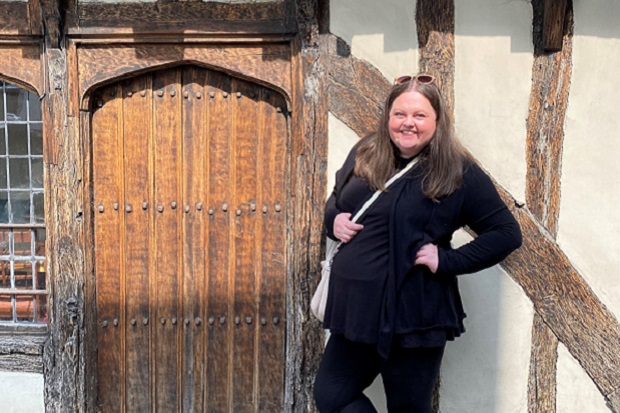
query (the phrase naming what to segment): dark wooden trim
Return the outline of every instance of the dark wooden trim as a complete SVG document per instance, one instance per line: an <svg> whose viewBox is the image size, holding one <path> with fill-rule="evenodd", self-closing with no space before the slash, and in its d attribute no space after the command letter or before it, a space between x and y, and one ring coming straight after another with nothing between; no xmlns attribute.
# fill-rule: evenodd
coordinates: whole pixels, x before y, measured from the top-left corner
<svg viewBox="0 0 620 413"><path fill-rule="evenodd" d="M0 1L0 35L7 36L32 36L31 23L29 16L29 4L25 2L11 1Z"/></svg>
<svg viewBox="0 0 620 413"><path fill-rule="evenodd" d="M454 88L455 54L454 34L455 18L455 11L454 0L418 0L416 7L416 24L419 46L419 58L418 65L420 73L429 73L436 77L449 109L449 113L453 116L454 106Z"/></svg>
<svg viewBox="0 0 620 413"><path fill-rule="evenodd" d="M532 3L534 15L533 36L535 54L532 69L532 90L530 95L529 112L527 123L527 160L526 199L528 207L542 225L555 237L557 234L560 203L560 191L561 165L564 137L564 124L567 110L572 66L572 40L573 24L572 7L566 8L566 31L564 37L564 45L560 52L548 54L544 50L542 29L543 11L543 0L534 0Z"/></svg>
<svg viewBox="0 0 620 413"><path fill-rule="evenodd" d="M565 21L568 0L544 0L543 30L542 35L542 46L545 51L557 51L562 50L564 41ZM572 10L572 5L570 7Z"/></svg>
<svg viewBox="0 0 620 413"><path fill-rule="evenodd" d="M528 384L528 412L533 413L556 413L556 388L557 366L557 357L558 339L544 322L542 318L535 313L533 322L529 377Z"/></svg>
<svg viewBox="0 0 620 413"><path fill-rule="evenodd" d="M187 32L206 33L291 33L295 30L287 19L286 5L284 1L264 3L232 4L228 3L188 1L190 2L122 3L111 4L99 3L78 3L76 7L76 16L68 15L71 25L68 32L70 36L79 36L99 34L110 35L125 33L135 34L155 33L160 34L171 33L175 34Z"/></svg>

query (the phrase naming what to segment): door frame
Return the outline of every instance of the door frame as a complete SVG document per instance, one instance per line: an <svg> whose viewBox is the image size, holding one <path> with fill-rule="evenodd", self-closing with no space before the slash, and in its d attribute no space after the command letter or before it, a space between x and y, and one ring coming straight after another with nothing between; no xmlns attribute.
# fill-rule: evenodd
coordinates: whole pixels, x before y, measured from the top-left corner
<svg viewBox="0 0 620 413"><path fill-rule="evenodd" d="M79 113L75 127L77 142L82 155L78 170L81 174L83 215L84 276L83 283L83 321L87 331L95 331L96 320L94 258L94 212L92 192L91 104L91 95L101 86L150 71L178 65L190 64L216 70L270 87L283 95L288 105L289 122L287 171L289 176L285 206L288 213L286 248L287 263L286 276L287 289L286 293L287 311L284 411L307 411L312 404L311 385L322 348L323 334L320 324L309 315L308 303L319 273L317 265L322 247L322 207L325 197L325 178L327 147L327 106L324 94L308 91L304 81L309 73L318 78L313 65L309 65L297 38L288 35L266 40L231 42L222 45L221 40L193 39L176 42L143 43L136 41L129 43L82 39L69 42L67 61L76 69L69 68L69 115ZM96 411L97 375L88 373L97 370L96 334L82 332L81 360L76 379L78 383L83 379L83 411Z"/></svg>

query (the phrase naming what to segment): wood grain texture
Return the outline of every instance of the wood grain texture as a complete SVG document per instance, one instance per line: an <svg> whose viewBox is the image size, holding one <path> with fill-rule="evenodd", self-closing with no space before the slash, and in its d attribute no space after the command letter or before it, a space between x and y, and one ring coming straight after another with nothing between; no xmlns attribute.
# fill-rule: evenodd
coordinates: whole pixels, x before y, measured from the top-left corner
<svg viewBox="0 0 620 413"><path fill-rule="evenodd" d="M538 314L534 314L534 319L532 329L532 337L530 363L528 385L528 412L533 413L556 413L556 391L557 357L558 339L544 322Z"/></svg>
<svg viewBox="0 0 620 413"><path fill-rule="evenodd" d="M171 45L137 44L130 46L119 45L111 46L84 46L78 49L80 81L80 98L83 110L88 108L88 99L84 99L85 93L95 86L131 74L136 74L159 67L188 63L199 64L205 67L214 68L249 79L253 79L262 84L268 84L290 96L290 50L287 44L277 44L261 46L250 45L223 48L215 45Z"/></svg>
<svg viewBox="0 0 620 413"><path fill-rule="evenodd" d="M427 73L435 76L444 96L449 113L453 116L454 108L454 82L455 60L454 30L455 14L454 0L418 0L416 6L416 24L419 47L419 56L418 67L420 73Z"/></svg>
<svg viewBox="0 0 620 413"><path fill-rule="evenodd" d="M121 240L124 198L119 176L122 157L122 90L116 84L101 91L97 98L97 107L102 106L93 113L92 127L97 130L101 127L102 131L93 137L93 201L96 211L94 219L94 241L101 253L95 255L95 271L97 311L97 330L98 347L107 351L98 351L98 385L100 390L97 402L106 411L120 411L122 398L124 393L124 355L122 351L122 339L126 325L123 308L123 303L118 301L122 291L121 266Z"/></svg>
<svg viewBox="0 0 620 413"><path fill-rule="evenodd" d="M0 68L0 78L8 82L34 92L41 96L44 92L44 81L42 57L43 48L41 44L35 44L25 43L23 44L0 44L0 60L3 64Z"/></svg>
<svg viewBox="0 0 620 413"><path fill-rule="evenodd" d="M382 109L384 96L390 86L390 82L386 80L379 70L366 61L358 59L351 55L348 47L342 40L330 34L327 40L328 48L325 56L328 76L328 107L331 112L342 121L347 124L360 136L364 136L375 131L379 119L378 114Z"/></svg>
<svg viewBox="0 0 620 413"><path fill-rule="evenodd" d="M543 0L532 1L534 16L533 34L534 48L534 58L532 73L532 89L530 97L530 108L527 123L527 156L526 199L528 207L542 225L555 237L558 229L561 187L560 183L565 121L569 95L572 64L572 35L573 27L572 8L566 9L566 32L564 36L564 46L559 53L545 53L542 31L543 11Z"/></svg>
<svg viewBox="0 0 620 413"><path fill-rule="evenodd" d="M296 19L299 23L300 33L293 43L293 106L290 122L292 128L291 163L291 172L288 183L294 196L287 199L287 204L283 207L292 212L287 222L287 255L290 259L287 272L288 295L287 316L287 350L285 412L311 410L314 404L312 392L313 382L323 348L324 336L319 324L310 314L309 302L320 277L320 260L324 245L324 239L322 235L323 209L326 191L327 127L327 73L324 58L327 45L325 35L319 35L318 1L314 0L295 1Z"/></svg>
<svg viewBox="0 0 620 413"><path fill-rule="evenodd" d="M70 29L71 34L91 34L110 33L117 34L126 33L135 34L158 33L232 33L290 33L293 28L287 18L285 1L262 3L233 4L220 2L190 2L124 3L111 4L95 3L78 3L75 19L77 26Z"/></svg>
<svg viewBox="0 0 620 413"><path fill-rule="evenodd" d="M542 35L542 46L545 51L557 51L561 50L564 42L565 24L565 19L568 0L544 0L544 7Z"/></svg>
<svg viewBox="0 0 620 413"><path fill-rule="evenodd" d="M16 1L0 1L0 36L5 36L9 37L18 36L23 36L40 35L40 33L33 33L31 26L31 22L28 2Z"/></svg>

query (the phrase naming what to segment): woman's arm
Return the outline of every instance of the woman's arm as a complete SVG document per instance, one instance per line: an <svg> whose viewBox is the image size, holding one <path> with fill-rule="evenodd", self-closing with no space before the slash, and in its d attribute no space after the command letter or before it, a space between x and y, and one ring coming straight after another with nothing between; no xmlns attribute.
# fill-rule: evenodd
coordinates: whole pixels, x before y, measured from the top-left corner
<svg viewBox="0 0 620 413"><path fill-rule="evenodd" d="M465 175L462 190L464 190L464 201L460 212L462 224L467 226L477 234L476 238L470 242L454 250L438 248L438 273L449 274L455 275L476 272L495 265L500 262L521 245L522 237L519 225L500 197L491 180L477 165L472 164Z"/></svg>

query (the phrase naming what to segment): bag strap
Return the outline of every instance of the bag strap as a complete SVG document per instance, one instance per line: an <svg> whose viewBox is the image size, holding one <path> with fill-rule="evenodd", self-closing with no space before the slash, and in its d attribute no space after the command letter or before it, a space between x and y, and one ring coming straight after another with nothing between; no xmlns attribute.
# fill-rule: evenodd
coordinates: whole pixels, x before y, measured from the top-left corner
<svg viewBox="0 0 620 413"><path fill-rule="evenodd" d="M373 194L362 206L360 209L351 220L354 224L368 209L379 197L384 191L382 190L376 190ZM406 173L416 164L419 158L417 155L416 157L409 162L404 168L394 175L386 182L385 187L386 189Z"/></svg>

